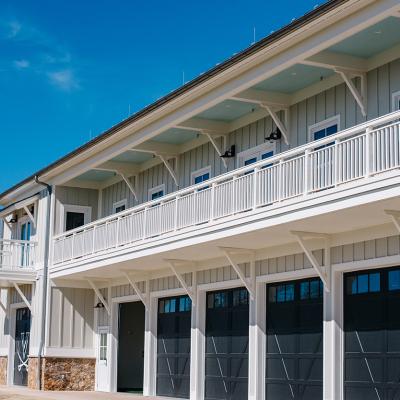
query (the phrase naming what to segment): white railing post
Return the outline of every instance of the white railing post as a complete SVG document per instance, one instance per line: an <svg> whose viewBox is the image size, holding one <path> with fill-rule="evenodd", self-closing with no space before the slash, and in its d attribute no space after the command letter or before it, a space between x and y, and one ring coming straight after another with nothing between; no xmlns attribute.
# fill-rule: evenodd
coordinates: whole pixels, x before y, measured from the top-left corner
<svg viewBox="0 0 400 400"><path fill-rule="evenodd" d="M278 200L279 202L282 200L283 196L283 172L282 174L283 168L283 159L281 159L279 160L278 169Z"/></svg>
<svg viewBox="0 0 400 400"><path fill-rule="evenodd" d="M145 207L144 211L143 224L143 234L142 239L145 240L146 236L146 229L147 219L147 215L148 211L146 210L149 208Z"/></svg>
<svg viewBox="0 0 400 400"><path fill-rule="evenodd" d="M334 162L333 169L333 185L336 186L338 185L339 178L341 174L340 173L340 163L339 156L340 146L340 142L339 140L335 140L334 149L334 153L333 164Z"/></svg>
<svg viewBox="0 0 400 400"><path fill-rule="evenodd" d="M253 202L253 209L256 209L258 204L259 186L259 176L260 168L258 167L256 167L254 171L253 186L253 197L254 195Z"/></svg>
<svg viewBox="0 0 400 400"><path fill-rule="evenodd" d="M94 254L95 250L95 240L96 230L96 226L94 226L93 228L93 232L92 247L92 254Z"/></svg>
<svg viewBox="0 0 400 400"><path fill-rule="evenodd" d="M177 231L178 229L178 220L179 200L180 196L178 194L175 199L175 203L174 212L175 212L174 219L174 231Z"/></svg>
<svg viewBox="0 0 400 400"><path fill-rule="evenodd" d="M118 247L119 235L119 229L120 221L120 217L117 218L116 227L116 242L115 247Z"/></svg>
<svg viewBox="0 0 400 400"><path fill-rule="evenodd" d="M373 128L369 126L366 130L366 146L365 144L366 152L365 158L366 166L366 172L365 176L366 178L370 177L371 174L373 169L372 167L373 155L373 147L372 134Z"/></svg>
<svg viewBox="0 0 400 400"><path fill-rule="evenodd" d="M71 241L72 239L71 250L71 261L74 257L74 252L75 238L75 234L76 233L72 234L72 238Z"/></svg>
<svg viewBox="0 0 400 400"><path fill-rule="evenodd" d="M310 190L311 170L311 151L310 149L306 149L305 153L304 164L304 195L308 194Z"/></svg>
<svg viewBox="0 0 400 400"><path fill-rule="evenodd" d="M215 200L216 184L214 181L211 186L211 209L210 222L214 220L215 216Z"/></svg>
<svg viewBox="0 0 400 400"><path fill-rule="evenodd" d="M231 214L234 215L236 214L236 202L235 189L237 177L237 175L234 175L232 179L232 200L231 207L232 205ZM229 213L226 214L229 215Z"/></svg>

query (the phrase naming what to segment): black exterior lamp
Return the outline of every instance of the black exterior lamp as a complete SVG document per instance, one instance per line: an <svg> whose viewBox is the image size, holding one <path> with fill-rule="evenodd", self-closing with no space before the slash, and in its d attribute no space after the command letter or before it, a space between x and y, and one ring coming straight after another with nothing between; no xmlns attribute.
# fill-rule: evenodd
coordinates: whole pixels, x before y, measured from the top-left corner
<svg viewBox="0 0 400 400"><path fill-rule="evenodd" d="M282 138L282 134L281 130L277 127L275 131L272 131L268 137L265 137L265 141L273 142L274 141L280 140Z"/></svg>
<svg viewBox="0 0 400 400"><path fill-rule="evenodd" d="M225 153L220 156L222 158L231 158L235 157L236 153L236 149L235 145L231 145L231 146L227 151L226 149Z"/></svg>
<svg viewBox="0 0 400 400"><path fill-rule="evenodd" d="M104 304L102 302L98 302L94 307L94 309L99 310L104 308Z"/></svg>

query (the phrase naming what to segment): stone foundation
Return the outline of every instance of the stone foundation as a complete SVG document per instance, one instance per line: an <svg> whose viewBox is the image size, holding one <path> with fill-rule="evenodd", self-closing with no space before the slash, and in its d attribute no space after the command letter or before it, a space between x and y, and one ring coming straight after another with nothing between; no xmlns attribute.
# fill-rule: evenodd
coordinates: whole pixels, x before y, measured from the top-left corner
<svg viewBox="0 0 400 400"><path fill-rule="evenodd" d="M6 385L7 383L7 375L8 357L6 356L1 356L0 359L0 385Z"/></svg>
<svg viewBox="0 0 400 400"><path fill-rule="evenodd" d="M96 359L60 358L47 357L42 359L42 389L52 391L92 391L95 387L95 375Z"/></svg>

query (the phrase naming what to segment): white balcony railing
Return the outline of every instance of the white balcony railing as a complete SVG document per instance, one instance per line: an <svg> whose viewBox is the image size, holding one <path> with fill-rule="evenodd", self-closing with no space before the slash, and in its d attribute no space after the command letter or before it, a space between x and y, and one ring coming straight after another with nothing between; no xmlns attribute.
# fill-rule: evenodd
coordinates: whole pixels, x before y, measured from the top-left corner
<svg viewBox="0 0 400 400"><path fill-rule="evenodd" d="M160 199L140 205L54 237L53 248L53 265L128 245L141 244L144 240L205 223L213 224L219 219L233 217L239 213L250 212L261 207L268 207L278 202L283 202L297 197L306 199L311 194L385 172L400 167L400 112L396 112L359 125L323 139L304 145L262 161L219 176L206 182L175 192Z"/></svg>
<svg viewBox="0 0 400 400"><path fill-rule="evenodd" d="M33 268L35 263L36 257L36 250L37 244L31 241L15 240L0 239L0 271L4 269L7 270L17 270L25 268Z"/></svg>

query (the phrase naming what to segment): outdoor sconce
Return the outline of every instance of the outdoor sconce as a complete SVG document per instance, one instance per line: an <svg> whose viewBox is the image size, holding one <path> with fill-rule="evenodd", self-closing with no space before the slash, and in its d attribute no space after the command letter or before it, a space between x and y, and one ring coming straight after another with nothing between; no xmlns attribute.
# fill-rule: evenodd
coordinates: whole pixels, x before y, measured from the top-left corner
<svg viewBox="0 0 400 400"><path fill-rule="evenodd" d="M234 151L236 150L235 145L232 145L229 149L225 151L226 152L219 157L224 158L231 158L235 157L236 152Z"/></svg>
<svg viewBox="0 0 400 400"><path fill-rule="evenodd" d="M270 142L278 140L280 140L282 136L282 134L279 128L276 128L276 130L270 133L271 134L267 137L265 137L265 141L269 141Z"/></svg>
<svg viewBox="0 0 400 400"><path fill-rule="evenodd" d="M102 302L98 302L94 307L94 309L98 309L96 310L102 309L104 308L104 304Z"/></svg>

